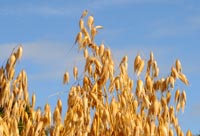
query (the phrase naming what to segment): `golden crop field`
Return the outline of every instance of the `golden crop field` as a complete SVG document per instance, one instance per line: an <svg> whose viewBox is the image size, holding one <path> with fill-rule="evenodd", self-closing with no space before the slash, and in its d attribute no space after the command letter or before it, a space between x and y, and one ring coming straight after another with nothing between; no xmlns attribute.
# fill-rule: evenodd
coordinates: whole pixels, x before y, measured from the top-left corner
<svg viewBox="0 0 200 136"><path fill-rule="evenodd" d="M144 136L184 136L177 114L179 112L184 112L187 99L185 90L181 90L174 85L178 79L185 85L190 85L186 76L182 71L181 61L178 59L172 62L171 70L169 75L165 77L159 76L159 67L152 51L146 60L142 55L138 54L129 66L135 74L137 78L136 82L129 77L128 70L128 57L124 56L118 66L115 63L112 56L112 51L103 44L97 45L95 41L95 37L98 33L99 29L104 29L103 26L96 26L94 17L87 12L89 11L84 11L79 22L79 31L75 39L74 47L77 45L85 60L84 71L79 71L77 66L72 67L74 77L70 77L69 71L63 72L63 84L68 84L71 78L77 79L77 83L70 87L68 98L67 109L66 113L62 113L63 102L59 98L57 104L54 111L47 102L43 110L35 108L37 97L34 93L31 97L28 91L28 82L26 70L23 68L17 76L15 72L15 67L17 63L23 56L23 46L19 46L13 50L5 65L0 68L0 136L44 136L48 135L55 136ZM193 136L189 128L185 136ZM61 114L66 115L63 119ZM145 73L143 78L141 72ZM83 79L79 77L83 74Z"/></svg>

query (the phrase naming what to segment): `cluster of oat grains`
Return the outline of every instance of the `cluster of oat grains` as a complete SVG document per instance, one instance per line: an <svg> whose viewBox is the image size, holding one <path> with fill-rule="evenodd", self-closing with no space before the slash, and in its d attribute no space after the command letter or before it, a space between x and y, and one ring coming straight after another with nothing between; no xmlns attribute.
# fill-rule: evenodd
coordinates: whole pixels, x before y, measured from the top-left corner
<svg viewBox="0 0 200 136"><path fill-rule="evenodd" d="M133 70L137 78L136 83L128 76L128 57L124 56L118 66L115 65L110 48L105 47L103 43L98 46L95 42L95 37L99 30L103 28L102 26L95 26L94 17L89 15L87 9L81 16L79 24L80 30L76 37L75 42L78 46L79 50L83 52L83 56L85 63L82 80L70 87L67 106L68 106L66 113L62 113L63 102L58 98L57 104L52 114L50 105L46 104L43 111L35 108L36 97L34 93L30 103L28 89L28 81L26 72L23 69L14 79L16 62L19 61L22 55L22 45L12 52L5 66L0 67L0 135L11 136L41 136L49 134L53 136L105 136L171 136L175 135L182 136L184 135L178 120L177 115L181 108L183 112L186 102L186 91L177 89L174 83L178 80L189 86L189 82L183 73L180 61L177 59L168 76L159 78L159 68L152 52L150 54L149 60L146 60L138 54L133 62ZM65 71L63 78L63 83L69 85L70 80L69 73ZM73 75L75 80L79 80L80 76L78 72L78 68L74 65L73 70ZM140 77L142 72L146 72L144 80ZM193 136L189 129L186 134L188 136ZM65 114L65 118L62 120L62 114ZM173 92L175 97L171 98Z"/></svg>

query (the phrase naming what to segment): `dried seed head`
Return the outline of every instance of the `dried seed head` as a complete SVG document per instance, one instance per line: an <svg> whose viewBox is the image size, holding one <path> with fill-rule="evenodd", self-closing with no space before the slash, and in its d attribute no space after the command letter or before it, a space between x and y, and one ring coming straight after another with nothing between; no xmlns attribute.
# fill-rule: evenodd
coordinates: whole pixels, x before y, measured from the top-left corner
<svg viewBox="0 0 200 136"><path fill-rule="evenodd" d="M99 46L95 46L94 51L95 54L98 55L100 54L98 54L99 52Z"/></svg>
<svg viewBox="0 0 200 136"><path fill-rule="evenodd" d="M184 89L181 94L181 99L186 102L187 97L186 99L186 93Z"/></svg>
<svg viewBox="0 0 200 136"><path fill-rule="evenodd" d="M92 27L91 30L91 37L92 41L94 41L94 37L95 37L97 33L97 29L94 27Z"/></svg>
<svg viewBox="0 0 200 136"><path fill-rule="evenodd" d="M172 67L171 70L171 76L175 77L174 78L174 79L178 78L178 73L175 67Z"/></svg>
<svg viewBox="0 0 200 136"><path fill-rule="evenodd" d="M153 75L154 77L158 77L159 72L159 68L158 68L156 60L154 60L153 63L152 67Z"/></svg>
<svg viewBox="0 0 200 136"><path fill-rule="evenodd" d="M175 130L176 128L176 132L177 136L180 136L181 132L181 130L180 126L176 126Z"/></svg>
<svg viewBox="0 0 200 136"><path fill-rule="evenodd" d="M88 19L88 23L87 21L88 25L88 29L89 27L90 31L93 26L94 22L94 17L93 16L89 16Z"/></svg>
<svg viewBox="0 0 200 136"><path fill-rule="evenodd" d="M9 59L10 68L11 67L13 67L16 61L16 58L14 54L12 54Z"/></svg>
<svg viewBox="0 0 200 136"><path fill-rule="evenodd" d="M53 122L56 124L60 124L61 122L61 114L58 107L56 106L54 111L53 118Z"/></svg>
<svg viewBox="0 0 200 136"><path fill-rule="evenodd" d="M129 86L131 90L132 90L132 89L134 85L134 81L132 80L129 81Z"/></svg>
<svg viewBox="0 0 200 136"><path fill-rule="evenodd" d="M57 104L57 106L61 115L62 112L62 103L61 99L58 99Z"/></svg>
<svg viewBox="0 0 200 136"><path fill-rule="evenodd" d="M154 60L154 56L152 50L150 53L150 61L153 61Z"/></svg>
<svg viewBox="0 0 200 136"><path fill-rule="evenodd" d="M88 76L84 76L83 81L83 87L88 87L86 86L90 85L90 78L89 80Z"/></svg>
<svg viewBox="0 0 200 136"><path fill-rule="evenodd" d="M75 44L78 42L80 45L82 41L82 32L80 31L77 35L75 40Z"/></svg>
<svg viewBox="0 0 200 136"><path fill-rule="evenodd" d="M73 68L73 74L76 81L78 78L78 69L75 65Z"/></svg>
<svg viewBox="0 0 200 136"><path fill-rule="evenodd" d="M122 58L122 63L127 63L128 61L128 56L127 55Z"/></svg>
<svg viewBox="0 0 200 136"><path fill-rule="evenodd" d="M153 112L154 116L157 116L159 112L160 104L158 101L159 100L155 100L153 103Z"/></svg>
<svg viewBox="0 0 200 136"><path fill-rule="evenodd" d="M189 82L187 78L183 73L179 73L178 76L179 78L184 84L189 85Z"/></svg>
<svg viewBox="0 0 200 136"><path fill-rule="evenodd" d="M162 107L163 107L167 106L167 102L165 97L163 95L161 98L161 103Z"/></svg>
<svg viewBox="0 0 200 136"><path fill-rule="evenodd" d="M36 99L35 93L33 93L32 98L32 107L34 110Z"/></svg>
<svg viewBox="0 0 200 136"><path fill-rule="evenodd" d="M169 78L169 84L171 88L174 88L174 85L175 81L173 77L171 75Z"/></svg>
<svg viewBox="0 0 200 136"><path fill-rule="evenodd" d="M156 67L154 75L154 77L158 77L159 72L159 68L157 67Z"/></svg>
<svg viewBox="0 0 200 136"><path fill-rule="evenodd" d="M94 18L89 15L87 22L88 28L85 27L83 18L87 15L88 11L86 9L82 14L79 24L80 30L74 42L79 44L79 49L83 49L86 61L83 80L83 86L79 85L73 85L70 90L68 101L68 108L65 119L64 124L62 124L62 103L61 99L58 99L53 116L53 125L51 122L51 110L49 104L46 104L43 113L38 107L38 110L34 110L36 98L35 94L32 95L32 105L29 104L27 74L23 69L14 81L13 80L16 60L21 59L22 49L21 45L16 52L10 56L5 67L0 68L0 107L2 107L3 113L3 117L0 116L0 135L33 135L40 136L45 135L45 132L49 127L51 135L123 135L133 135L137 136L144 135L152 135L173 136L174 127L178 136L182 136L183 132L180 127L175 111L179 112L181 108L183 112L186 104L186 92L184 91L176 90L175 94L172 94L176 79L179 78L184 84L189 85L189 83L186 77L182 72L181 64L179 60L176 60L175 66L172 66L170 75L166 78L157 79L159 71L156 60L155 60L152 52L150 52L150 58L147 63L147 69L145 79L145 86L142 78L137 77L137 83L136 90L133 90L133 80L129 77L128 70L128 57L124 56L120 63L119 69L120 67L119 76L115 72L114 63L110 49L104 47L103 43L99 46L93 41L98 30L104 27L100 26L94 26ZM143 70L146 61L137 55L134 61L134 71L138 77ZM69 83L69 73L65 72L63 79L63 83ZM78 75L78 70L76 66L73 66L73 73L74 77L77 81ZM169 104L172 95L175 95L175 106ZM95 114L93 120L91 117L91 107L95 109ZM191 136L192 134L189 129L186 136ZM157 91L161 91L162 96L157 96ZM89 51L93 53L91 56L88 55ZM111 84L107 90L109 82ZM18 129L22 126L23 130ZM111 96L113 100L109 101Z"/></svg>
<svg viewBox="0 0 200 136"><path fill-rule="evenodd" d="M182 72L182 68L180 60L177 59L175 63L177 72Z"/></svg>
<svg viewBox="0 0 200 136"><path fill-rule="evenodd" d="M103 29L103 26L97 25L99 26L95 26L96 29Z"/></svg>
<svg viewBox="0 0 200 136"><path fill-rule="evenodd" d="M150 127L148 122L147 121L144 129L144 134L146 135L150 134Z"/></svg>
<svg viewBox="0 0 200 136"><path fill-rule="evenodd" d="M85 27L84 26L81 30L81 31L85 38L86 37L90 37L90 35Z"/></svg>
<svg viewBox="0 0 200 136"><path fill-rule="evenodd" d="M151 102L150 102L148 97L146 96L144 96L144 102L148 110L151 105Z"/></svg>
<svg viewBox="0 0 200 136"><path fill-rule="evenodd" d="M102 43L99 47L99 56L102 57L104 53L104 44Z"/></svg>
<svg viewBox="0 0 200 136"><path fill-rule="evenodd" d="M160 132L161 136L168 136L168 134L167 129L165 125L161 125L160 128L161 126Z"/></svg>
<svg viewBox="0 0 200 136"><path fill-rule="evenodd" d="M167 90L166 97L167 104L169 104L171 98L171 94L169 90L168 92Z"/></svg>
<svg viewBox="0 0 200 136"><path fill-rule="evenodd" d="M13 80L15 72L15 69L13 68L9 71L8 72L8 80L11 80L9 81Z"/></svg>
<svg viewBox="0 0 200 136"><path fill-rule="evenodd" d="M83 19L80 19L79 22L79 27L81 31L84 27L84 23Z"/></svg>
<svg viewBox="0 0 200 136"><path fill-rule="evenodd" d="M138 101L136 99L133 101L133 105L135 113L137 112L138 106Z"/></svg>
<svg viewBox="0 0 200 136"><path fill-rule="evenodd" d="M18 60L22 60L21 59L23 53L23 49L21 45L20 45L17 51L16 59L17 58Z"/></svg>
<svg viewBox="0 0 200 136"><path fill-rule="evenodd" d="M117 91L120 89L120 83L119 78L115 78L115 87Z"/></svg>
<svg viewBox="0 0 200 136"><path fill-rule="evenodd" d="M156 127L155 122L152 121L150 124L150 135L153 136L155 135Z"/></svg>
<svg viewBox="0 0 200 136"><path fill-rule="evenodd" d="M186 103L183 99L182 99L180 103L181 103L182 112L184 112L185 107Z"/></svg>
<svg viewBox="0 0 200 136"><path fill-rule="evenodd" d="M138 55L137 55L134 61L134 72L137 72L138 71L138 67L140 63L141 59L142 58Z"/></svg>
<svg viewBox="0 0 200 136"><path fill-rule="evenodd" d="M192 134L191 130L188 130L186 134L186 136L192 136Z"/></svg>
<svg viewBox="0 0 200 136"><path fill-rule="evenodd" d="M90 64L87 70L89 75L92 76L93 72L93 66L91 65Z"/></svg>
<svg viewBox="0 0 200 136"><path fill-rule="evenodd" d="M182 103L181 102L183 101L178 101L178 103L176 105L176 112L179 112L181 107L182 107Z"/></svg>
<svg viewBox="0 0 200 136"><path fill-rule="evenodd" d="M150 76L147 76L145 81L147 90L150 91L151 94L152 90L153 84Z"/></svg>
<svg viewBox="0 0 200 136"><path fill-rule="evenodd" d="M88 10L84 10L81 16L81 18L85 18L83 17L87 16L88 12Z"/></svg>
<svg viewBox="0 0 200 136"><path fill-rule="evenodd" d="M143 60L141 60L138 66L137 76L139 76L141 73L144 67L145 61Z"/></svg>
<svg viewBox="0 0 200 136"><path fill-rule="evenodd" d="M68 84L69 82L69 73L67 72L65 72L63 78L63 84L67 84L66 83Z"/></svg>
<svg viewBox="0 0 200 136"><path fill-rule="evenodd" d="M50 105L47 103L46 103L44 108L45 112L50 112L51 110L50 109Z"/></svg>
<svg viewBox="0 0 200 136"><path fill-rule="evenodd" d="M84 50L84 58L87 59L88 55L88 51L86 47Z"/></svg>
<svg viewBox="0 0 200 136"><path fill-rule="evenodd" d="M41 120L37 125L35 133L35 136L39 136L42 130L43 126L43 122Z"/></svg>
<svg viewBox="0 0 200 136"><path fill-rule="evenodd" d="M86 95L86 93L84 93L83 98L83 102L84 116L88 115L87 114L88 104L88 99Z"/></svg>
<svg viewBox="0 0 200 136"><path fill-rule="evenodd" d="M137 87L141 92L143 89L143 81L139 79L137 82Z"/></svg>

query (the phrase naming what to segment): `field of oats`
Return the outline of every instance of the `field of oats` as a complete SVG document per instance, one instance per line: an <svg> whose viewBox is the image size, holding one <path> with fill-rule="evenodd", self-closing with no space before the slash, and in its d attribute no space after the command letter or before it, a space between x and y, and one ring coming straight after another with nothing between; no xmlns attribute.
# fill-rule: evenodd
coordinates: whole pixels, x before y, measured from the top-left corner
<svg viewBox="0 0 200 136"><path fill-rule="evenodd" d="M187 100L186 94L189 92L179 88L177 84L184 84L187 86L190 84L182 69L181 60L177 59L172 62L171 69L167 72L167 76L159 75L160 69L153 52L146 54L138 53L132 61L132 64L128 63L129 57L125 54L118 63L114 60L112 50L101 42L99 45L95 37L104 27L96 24L94 16L84 9L79 21L79 31L75 37L75 41L73 47L68 51L69 57L72 48L77 48L84 61L84 69L80 70L75 64L69 71L63 71L63 83L70 87L67 99L67 103L58 98L54 110L50 104L46 103L43 109L34 107L38 97L33 93L31 96L28 89L28 75L25 69L21 69L16 72L16 65L20 65L19 62L23 56L23 45L16 46L11 52L10 55L0 69L0 136L43 136L47 135L56 136L121 136L185 136L192 136L190 129L184 134L180 122L181 118L177 118L179 113L184 111ZM134 75L134 79L130 75L128 71L129 67ZM67 111L63 112L63 106L67 107ZM74 84L69 84L73 78ZM71 75L70 71L73 71Z"/></svg>

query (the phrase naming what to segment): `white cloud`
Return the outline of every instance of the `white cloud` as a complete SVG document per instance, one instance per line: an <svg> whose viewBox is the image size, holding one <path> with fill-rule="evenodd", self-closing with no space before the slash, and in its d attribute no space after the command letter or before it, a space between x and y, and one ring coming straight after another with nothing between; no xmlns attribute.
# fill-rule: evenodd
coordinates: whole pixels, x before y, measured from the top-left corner
<svg viewBox="0 0 200 136"><path fill-rule="evenodd" d="M23 5L9 6L1 7L0 11L0 15L43 15L47 16L46 15L54 16L57 15L55 16L65 15L63 16L70 15L76 13L77 9L79 9L78 7L68 6L64 6L62 5L58 7L56 7L48 5L31 5L25 4Z"/></svg>
<svg viewBox="0 0 200 136"><path fill-rule="evenodd" d="M38 7L32 7L26 10L30 13L33 13L45 15L61 15L68 14L68 11L65 10L60 8L54 8L46 6L42 6Z"/></svg>
<svg viewBox="0 0 200 136"><path fill-rule="evenodd" d="M84 1L81 3L77 4L77 2L72 2L68 4L68 2L64 3L62 3L58 6L55 6L51 3L44 5L41 4L39 5L35 3L31 4L23 3L23 4L4 6L0 7L0 15L28 15L32 14L41 15L49 15L53 16L54 15L58 16L62 15L66 16L67 15L81 14L76 12L83 9L83 6L95 10L105 10L106 7L114 6L118 6L132 4L140 4L157 3L161 3L159 4L165 3L163 4L168 3L173 4L180 0L108 0L110 1L104 0L100 0L102 1Z"/></svg>
<svg viewBox="0 0 200 136"><path fill-rule="evenodd" d="M47 79L60 78L62 79L62 75L65 71L66 69L70 71L71 71L73 66L78 64L80 61L81 65L83 61L80 58L82 54L77 54L77 47L74 47L72 51L71 51L69 55L67 53L69 49L70 45L64 45L59 43L41 42L37 42L33 43L23 43L23 54L22 59L19 65L21 65L18 67L25 67L25 69L29 69L30 71L31 72L31 70L40 69L36 74L36 72L32 73L30 73L30 78L36 80L43 80ZM12 50L18 44L3 44L5 45L0 45L0 61L3 62L8 58Z"/></svg>
<svg viewBox="0 0 200 136"><path fill-rule="evenodd" d="M151 23L152 28L153 26L154 31L151 32L147 34L147 37L152 38L168 37L177 36L189 35L196 31L200 30L200 16L187 16L179 20L179 22L177 22L177 19L172 18L164 19L160 19Z"/></svg>
<svg viewBox="0 0 200 136"><path fill-rule="evenodd" d="M162 3L166 4L164 3L169 3L173 4L178 2L180 0L108 0L110 1L104 0L99 1L95 2L95 6L100 7L100 5L105 5L109 6L112 5L116 5L114 6L119 5L120 7L120 5L135 4L141 4L156 3Z"/></svg>

